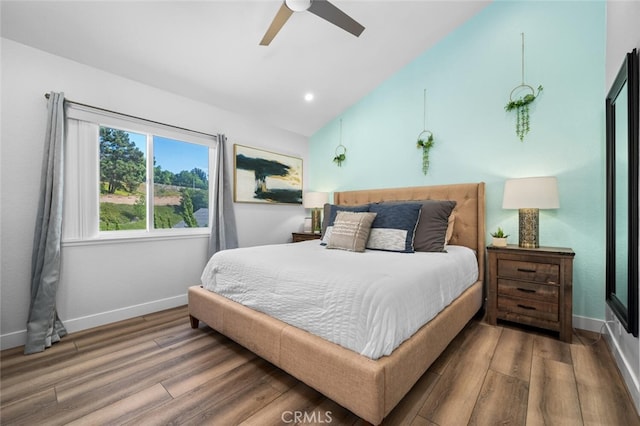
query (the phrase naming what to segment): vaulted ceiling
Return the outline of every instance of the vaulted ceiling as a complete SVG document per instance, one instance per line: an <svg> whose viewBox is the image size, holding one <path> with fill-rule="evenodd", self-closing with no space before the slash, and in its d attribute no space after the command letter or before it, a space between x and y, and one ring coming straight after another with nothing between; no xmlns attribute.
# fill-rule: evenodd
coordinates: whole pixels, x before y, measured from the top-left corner
<svg viewBox="0 0 640 426"><path fill-rule="evenodd" d="M487 5L491 0L448 1L332 0L333 4L365 26L364 33L356 37L307 11L294 13L269 46L260 46L259 42L282 4L280 0L186 1L3 1L1 5L1 33L3 37L118 75L200 101L303 135L309 136ZM316 96L312 102L305 102L304 95L310 91Z"/></svg>

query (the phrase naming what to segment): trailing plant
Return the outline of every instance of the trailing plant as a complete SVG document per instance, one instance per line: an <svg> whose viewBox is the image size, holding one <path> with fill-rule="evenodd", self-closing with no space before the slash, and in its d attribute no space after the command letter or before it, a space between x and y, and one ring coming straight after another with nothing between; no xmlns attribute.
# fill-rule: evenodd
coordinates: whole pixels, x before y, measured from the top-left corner
<svg viewBox="0 0 640 426"><path fill-rule="evenodd" d="M340 168L342 164L346 159L346 149L343 145L339 145L336 149L336 154L333 160ZM343 151L339 153L340 147Z"/></svg>
<svg viewBox="0 0 640 426"><path fill-rule="evenodd" d="M424 114L423 127L423 131L418 135L416 144L418 148L422 148L422 170L424 175L427 175L428 169L430 164L429 159L429 152L434 144L434 140L433 133L426 128L426 89L424 89L423 96L423 103L424 101L423 110Z"/></svg>
<svg viewBox="0 0 640 426"><path fill-rule="evenodd" d="M521 33L521 84L513 89L509 97L509 101L505 107L506 112L516 109L516 133L522 143L524 138L524 136L530 131L529 105L533 103L543 89L541 85L537 86L538 93L529 85L525 83L525 52L524 33ZM521 89L525 89L531 92L517 99L513 100L513 94Z"/></svg>
<svg viewBox="0 0 640 426"><path fill-rule="evenodd" d="M504 234L504 230L503 232L502 228L498 227L496 232L491 233L491 236L495 238L506 238L510 235L507 234Z"/></svg>
<svg viewBox="0 0 640 426"><path fill-rule="evenodd" d="M340 142L335 151L335 156L332 161L336 163L338 167L341 167L343 162L346 160L346 153L347 149L346 148L342 143L342 119L340 119Z"/></svg>
<svg viewBox="0 0 640 426"><path fill-rule="evenodd" d="M426 139L424 138L419 138L417 142L417 148L422 148L422 170L424 175L426 175L430 164L429 161L429 150L433 147L434 143L434 138L432 133L428 131L429 135Z"/></svg>
<svg viewBox="0 0 640 426"><path fill-rule="evenodd" d="M510 100L505 107L505 111L509 112L515 109L516 111L516 133L520 140L523 141L525 135L529 132L530 128L529 106L539 95L543 88L540 84L538 87L538 93L533 92L515 100Z"/></svg>
<svg viewBox="0 0 640 426"><path fill-rule="evenodd" d="M340 168L341 166L343 161L344 162L346 158L346 156L344 153L340 153L342 154L336 155L333 159L333 160Z"/></svg>

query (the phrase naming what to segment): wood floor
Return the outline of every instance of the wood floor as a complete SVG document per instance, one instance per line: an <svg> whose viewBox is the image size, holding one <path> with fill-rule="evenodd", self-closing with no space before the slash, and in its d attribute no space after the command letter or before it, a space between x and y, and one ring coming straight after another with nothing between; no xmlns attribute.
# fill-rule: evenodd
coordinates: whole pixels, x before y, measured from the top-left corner
<svg viewBox="0 0 640 426"><path fill-rule="evenodd" d="M42 354L23 356L21 347L1 352L0 424L5 425L51 425L62 424L95 425L167 425L272 425L297 423L343 425L359 425L367 423L290 376L204 325L195 330L190 328L186 307L181 307L69 335ZM570 345L551 337L504 326L491 327L479 320L473 320L418 382L385 421L384 425L616 425L640 425L640 421L604 341L595 339L595 335L584 332L574 335L574 343Z"/></svg>

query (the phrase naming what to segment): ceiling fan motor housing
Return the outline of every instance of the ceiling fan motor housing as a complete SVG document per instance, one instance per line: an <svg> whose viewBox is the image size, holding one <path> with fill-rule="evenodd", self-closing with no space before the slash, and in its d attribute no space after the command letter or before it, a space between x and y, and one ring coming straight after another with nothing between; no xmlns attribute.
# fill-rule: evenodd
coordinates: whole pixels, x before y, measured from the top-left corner
<svg viewBox="0 0 640 426"><path fill-rule="evenodd" d="M308 10L310 8L312 0L285 0L285 3L288 8L295 12L299 12Z"/></svg>

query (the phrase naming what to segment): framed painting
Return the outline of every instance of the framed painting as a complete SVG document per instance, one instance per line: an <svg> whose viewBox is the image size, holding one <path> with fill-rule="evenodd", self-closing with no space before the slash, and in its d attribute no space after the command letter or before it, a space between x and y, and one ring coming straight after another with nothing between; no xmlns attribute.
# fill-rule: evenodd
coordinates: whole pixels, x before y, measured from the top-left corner
<svg viewBox="0 0 640 426"><path fill-rule="evenodd" d="M234 149L234 202L241 202L285 204L302 204L302 159L259 149L235 144Z"/></svg>

